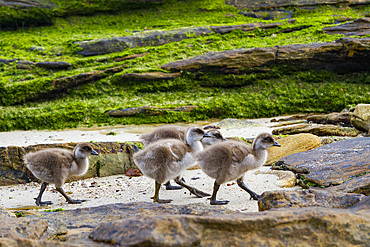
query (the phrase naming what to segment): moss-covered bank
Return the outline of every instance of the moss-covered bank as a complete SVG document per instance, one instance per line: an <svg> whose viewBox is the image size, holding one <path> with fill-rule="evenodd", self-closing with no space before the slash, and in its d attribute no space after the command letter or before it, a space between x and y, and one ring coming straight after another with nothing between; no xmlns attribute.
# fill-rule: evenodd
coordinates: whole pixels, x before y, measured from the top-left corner
<svg viewBox="0 0 370 247"><path fill-rule="evenodd" d="M123 8L113 13L101 8L102 12L86 12L84 17L70 10L70 15L54 15L52 23L48 26L27 28L20 26L17 30L0 31L0 58L8 63L0 63L0 131L8 131L18 129L59 129L82 126L190 121L215 117L237 117L242 118L261 117L302 112L322 112L339 111L351 104L370 103L369 73L363 73L340 75L324 71L300 71L294 68L277 67L269 68L263 73L252 73L240 75L222 75L202 73L183 73L181 78L169 81L153 82L123 81L119 79L126 73L140 73L154 71L164 71L159 66L174 61L212 52L241 48L267 47L300 43L305 44L313 42L329 42L345 36L340 34L332 35L324 34L322 28L353 19L369 15L370 7L365 5L357 8L321 7L313 11L293 9L294 24L285 20L259 20L239 14L239 10L231 6L224 5L224 1L168 1L145 8L131 8L129 12ZM130 35L147 30L172 30L183 27L200 26L235 25L255 22L262 22L266 23L283 22L281 26L267 30L257 29L248 32L236 31L223 35L217 34L189 39L154 47L149 46L131 49L102 56L84 57L75 54L79 47L73 42L94 39ZM85 73L110 69L123 65L124 71L114 74L110 74L99 80L53 94L45 94L41 99L27 100L31 94L47 91L51 81L68 76L75 76ZM125 118L112 118L103 113L108 110L140 106L145 105L167 108L183 105L198 105L197 109L189 113L173 112L158 116L144 116ZM32 62L61 61L69 62L73 65L65 70L47 69L31 65L26 69L20 67L20 59ZM97 8L113 1L96 1L88 1ZM119 58L143 53L147 55L128 60L120 60ZM78 8L77 1L71 1L71 8Z"/></svg>

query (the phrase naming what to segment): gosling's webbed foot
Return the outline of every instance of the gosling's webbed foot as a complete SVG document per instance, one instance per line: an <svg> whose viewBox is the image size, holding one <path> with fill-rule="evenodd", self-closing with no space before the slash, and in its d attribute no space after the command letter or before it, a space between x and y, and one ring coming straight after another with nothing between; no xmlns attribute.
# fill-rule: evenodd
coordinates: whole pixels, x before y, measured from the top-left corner
<svg viewBox="0 0 370 247"><path fill-rule="evenodd" d="M38 206L42 206L51 205L54 204L50 201L43 201L37 199L37 198L33 198L36 200L36 205Z"/></svg>
<svg viewBox="0 0 370 247"><path fill-rule="evenodd" d="M172 183L169 182L165 184L166 188L166 190L179 190L183 188L182 186L175 186L170 184Z"/></svg>
<svg viewBox="0 0 370 247"><path fill-rule="evenodd" d="M170 199L154 199L153 202L162 203L170 203L174 200Z"/></svg>
<svg viewBox="0 0 370 247"><path fill-rule="evenodd" d="M75 200L71 199L66 201L70 204L81 204L83 202L88 201L83 199L81 200Z"/></svg>
<svg viewBox="0 0 370 247"><path fill-rule="evenodd" d="M211 200L210 203L212 205L225 205L229 203L229 201L227 200L220 201L218 200Z"/></svg>

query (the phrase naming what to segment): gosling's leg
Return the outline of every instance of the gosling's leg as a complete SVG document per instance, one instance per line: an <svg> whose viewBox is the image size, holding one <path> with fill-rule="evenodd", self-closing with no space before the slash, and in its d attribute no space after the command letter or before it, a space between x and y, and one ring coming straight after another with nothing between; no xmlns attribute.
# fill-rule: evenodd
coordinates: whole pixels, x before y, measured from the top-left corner
<svg viewBox="0 0 370 247"><path fill-rule="evenodd" d="M88 200L74 200L69 197L64 191L62 187L56 187L56 190L62 194L65 198L69 204L79 204L86 201Z"/></svg>
<svg viewBox="0 0 370 247"><path fill-rule="evenodd" d="M153 202L164 203L168 203L172 202L172 199L159 199L159 192L161 185L161 183L158 183L156 180L155 182L155 193L153 198Z"/></svg>
<svg viewBox="0 0 370 247"><path fill-rule="evenodd" d="M48 185L48 183L44 182L42 182L41 187L39 194L37 198L33 198L36 200L36 205L39 206L49 205L54 204L50 201L46 201L42 202L41 199L44 192Z"/></svg>
<svg viewBox="0 0 370 247"><path fill-rule="evenodd" d="M185 184L183 179L179 177L176 177L174 180L175 182L183 187L184 187L190 191L192 193L199 198L206 197L204 196L209 196L211 195L207 193L199 190L186 184Z"/></svg>
<svg viewBox="0 0 370 247"><path fill-rule="evenodd" d="M246 191L250 194L250 199L258 200L260 197L260 195L259 195L248 188L243 181L243 178L239 178L237 181L237 183L239 186L241 188Z"/></svg>
<svg viewBox="0 0 370 247"><path fill-rule="evenodd" d="M227 200L220 201L216 200L216 196L220 186L215 180L214 184L213 193L210 199L210 204L213 205L224 205L229 203L229 201Z"/></svg>
<svg viewBox="0 0 370 247"><path fill-rule="evenodd" d="M181 186L177 186L171 185L170 181L169 180L166 184L165 182L166 190L179 190L183 188Z"/></svg>

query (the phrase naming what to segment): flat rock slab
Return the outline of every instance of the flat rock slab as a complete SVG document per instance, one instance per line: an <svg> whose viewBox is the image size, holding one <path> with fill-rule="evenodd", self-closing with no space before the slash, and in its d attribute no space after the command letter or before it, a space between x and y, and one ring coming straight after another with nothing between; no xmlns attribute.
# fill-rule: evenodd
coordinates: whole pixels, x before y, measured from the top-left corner
<svg viewBox="0 0 370 247"><path fill-rule="evenodd" d="M102 223L109 222L120 219L153 217L163 215L186 215L209 216L234 214L238 212L229 210L223 207L211 207L202 203L183 205L162 204L146 202L125 203L110 204L102 206L89 208L84 208L73 210L69 210L57 212L41 212L42 217L37 214L28 216L30 221L34 218L47 222L49 226L43 237L49 238L61 234L65 234L61 240L66 241L74 241L83 239L89 243L93 242L88 237L92 230L97 227ZM64 233L59 229L64 229Z"/></svg>
<svg viewBox="0 0 370 247"><path fill-rule="evenodd" d="M337 26L327 27L323 28L323 32L329 34L343 34L346 36L362 36L366 35L370 33L370 19L369 17L365 17L363 18L357 19L353 21L342 24Z"/></svg>
<svg viewBox="0 0 370 247"><path fill-rule="evenodd" d="M324 190L310 189L311 190L297 191L272 191L264 192L258 202L259 211L263 211L268 210L275 208L291 208L312 207L341 208L348 208L354 205L359 202L367 196L360 194L355 194L336 192L332 192Z"/></svg>
<svg viewBox="0 0 370 247"><path fill-rule="evenodd" d="M355 137L362 133L362 132L356 129L357 128L348 127L344 127L336 125L328 124L323 125L321 124L300 124L298 125L294 125L292 126L275 129L272 132L273 134L278 135L282 134L285 135L289 135L303 133L310 133L319 136L344 136Z"/></svg>
<svg viewBox="0 0 370 247"><path fill-rule="evenodd" d="M172 73L154 72L150 72L146 73L130 73L124 74L120 77L123 81L127 80L140 81L154 81L171 80L175 79L181 76L181 73Z"/></svg>
<svg viewBox="0 0 370 247"><path fill-rule="evenodd" d="M297 44L282 46L260 48L227 50L219 52L214 52L184 60L175 61L161 66L160 68L174 72L185 71L195 72L200 71L213 71L219 73L231 73L242 72L249 69L264 67L274 64L300 66L304 69L326 69L342 73L358 71L369 71L368 63L370 55L370 38L343 38L333 42L304 44Z"/></svg>
<svg viewBox="0 0 370 247"><path fill-rule="evenodd" d="M23 8L53 8L57 7L57 5L50 1L44 0L26 0L28 1L20 0L9 0L11 1L5 0L7 1L0 1L0 7L2 6L6 7Z"/></svg>
<svg viewBox="0 0 370 247"><path fill-rule="evenodd" d="M287 169L304 176L305 182L313 182L320 186L324 186L326 187L339 185L356 178L358 183L360 179L364 183L362 186L369 188L370 184L369 176L364 176L370 171L370 138L357 138L341 141L316 148L316 149L287 156L279 160L278 163L282 165Z"/></svg>
<svg viewBox="0 0 370 247"><path fill-rule="evenodd" d="M352 246L367 246L370 229L370 213L366 210L361 212L345 209L332 209L320 207L306 207L304 208L295 208L274 210L255 213L213 216L173 215L150 217L138 217L118 220L102 224L91 232L91 237L95 242L108 243L123 246L242 246L246 245L251 246L329 246L333 245Z"/></svg>
<svg viewBox="0 0 370 247"><path fill-rule="evenodd" d="M173 42L177 42L186 39L190 39L199 36L204 36L216 33L217 34L226 34L236 30L251 31L257 28L268 29L283 25L283 23L272 23L268 24L262 23L247 23L249 24L204 27L186 28L170 31L149 31L147 32L129 36L116 37L76 42L82 50L76 53L85 56L90 56L106 54L117 52L136 47L153 46L158 46Z"/></svg>
<svg viewBox="0 0 370 247"><path fill-rule="evenodd" d="M339 4L344 5L353 5L370 3L370 0L269 0L265 1L255 0L225 0L226 4L235 6L239 9L263 9L278 8L291 6L298 7L307 7L323 5L335 5Z"/></svg>

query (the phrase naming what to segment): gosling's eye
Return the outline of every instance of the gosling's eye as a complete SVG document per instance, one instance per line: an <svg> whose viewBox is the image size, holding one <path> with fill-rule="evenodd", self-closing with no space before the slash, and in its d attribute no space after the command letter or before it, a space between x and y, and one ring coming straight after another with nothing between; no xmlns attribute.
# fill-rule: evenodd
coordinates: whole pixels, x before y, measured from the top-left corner
<svg viewBox="0 0 370 247"><path fill-rule="evenodd" d="M218 134L216 134L217 139L218 138L220 138L222 137Z"/></svg>
<svg viewBox="0 0 370 247"><path fill-rule="evenodd" d="M91 150L90 148L86 146L86 147L83 148L83 149L88 151Z"/></svg>
<svg viewBox="0 0 370 247"><path fill-rule="evenodd" d="M269 142L272 142L272 139L269 137L268 136L265 140Z"/></svg>

